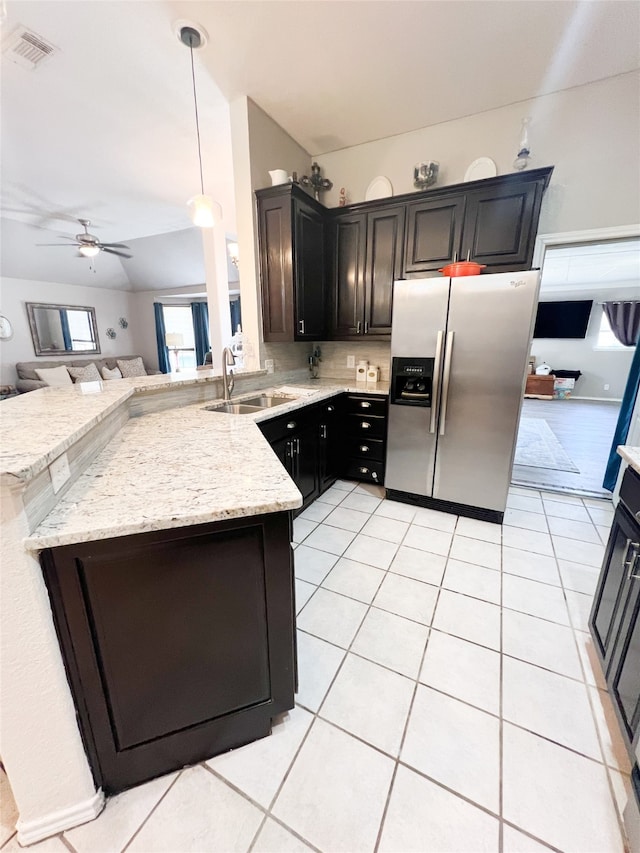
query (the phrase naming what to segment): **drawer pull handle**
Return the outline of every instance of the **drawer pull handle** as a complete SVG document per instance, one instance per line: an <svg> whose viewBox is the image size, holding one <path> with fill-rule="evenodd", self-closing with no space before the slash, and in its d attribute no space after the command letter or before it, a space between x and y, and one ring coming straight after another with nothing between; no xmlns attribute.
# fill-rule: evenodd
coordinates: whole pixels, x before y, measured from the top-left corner
<svg viewBox="0 0 640 853"><path fill-rule="evenodd" d="M359 450L364 453L369 452L369 446L365 445L360 445Z"/></svg>
<svg viewBox="0 0 640 853"><path fill-rule="evenodd" d="M288 422L286 426L287 429L295 429L297 425L297 423L293 421L289 422Z"/></svg>
<svg viewBox="0 0 640 853"><path fill-rule="evenodd" d="M371 403L368 401L361 401L360 403L360 407L365 408L369 408L371 407Z"/></svg>
<svg viewBox="0 0 640 853"><path fill-rule="evenodd" d="M360 334L361 332L361 321L357 321L356 328L356 334Z"/></svg>
<svg viewBox="0 0 640 853"><path fill-rule="evenodd" d="M364 429L369 429L371 428L371 424L369 422L363 421L361 424L361 428Z"/></svg>
<svg viewBox="0 0 640 853"><path fill-rule="evenodd" d="M627 571L627 579L630 580L640 578L640 575L634 573L640 552L640 543L627 538L625 551L622 560L623 570ZM629 555L631 551L631 557Z"/></svg>
<svg viewBox="0 0 640 853"><path fill-rule="evenodd" d="M305 322L302 318L300 321L299 319L299 333L304 335L305 331Z"/></svg>
<svg viewBox="0 0 640 853"><path fill-rule="evenodd" d="M369 473L369 469L365 467L360 467L359 469L359 473L363 474L367 474Z"/></svg>

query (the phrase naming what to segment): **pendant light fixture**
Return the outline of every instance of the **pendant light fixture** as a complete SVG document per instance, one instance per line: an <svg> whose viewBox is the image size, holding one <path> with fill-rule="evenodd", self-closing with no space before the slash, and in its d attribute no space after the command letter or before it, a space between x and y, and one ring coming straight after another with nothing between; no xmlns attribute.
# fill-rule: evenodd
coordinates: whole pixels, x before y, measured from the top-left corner
<svg viewBox="0 0 640 853"><path fill-rule="evenodd" d="M190 54L196 129L201 193L191 198L188 202L191 218L195 225L204 228L210 228L214 226L214 210L213 199L208 195L204 191L199 118L195 76L193 51L203 46L205 42L202 32L190 25L186 25L179 28L179 37L181 42L190 49Z"/></svg>

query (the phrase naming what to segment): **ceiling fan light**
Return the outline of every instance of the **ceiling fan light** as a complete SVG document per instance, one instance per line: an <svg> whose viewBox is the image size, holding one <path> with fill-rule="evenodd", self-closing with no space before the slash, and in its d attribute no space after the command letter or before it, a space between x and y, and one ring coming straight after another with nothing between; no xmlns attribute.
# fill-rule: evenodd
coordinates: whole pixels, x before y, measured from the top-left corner
<svg viewBox="0 0 640 853"><path fill-rule="evenodd" d="M207 195L197 195L190 199L188 203L190 210L191 219L196 226L203 228L213 228L215 223L214 206L213 199Z"/></svg>
<svg viewBox="0 0 640 853"><path fill-rule="evenodd" d="M99 247L94 245L83 245L79 247L79 253L85 257L89 258L94 257L98 255L100 251Z"/></svg>

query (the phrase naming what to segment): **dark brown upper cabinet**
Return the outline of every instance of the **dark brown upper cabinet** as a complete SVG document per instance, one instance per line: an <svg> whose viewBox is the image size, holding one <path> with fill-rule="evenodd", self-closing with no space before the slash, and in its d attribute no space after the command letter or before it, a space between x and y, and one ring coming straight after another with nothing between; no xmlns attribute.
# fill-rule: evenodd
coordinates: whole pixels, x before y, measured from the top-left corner
<svg viewBox="0 0 640 853"><path fill-rule="evenodd" d="M322 339L326 337L326 250L325 229L326 209L295 185L283 185L257 191L259 248L264 340L268 342L285 342Z"/></svg>
<svg viewBox="0 0 640 853"><path fill-rule="evenodd" d="M436 271L451 260L460 251L465 203L465 195L459 194L412 202L407 205L406 254L404 273L411 274Z"/></svg>
<svg viewBox="0 0 640 853"><path fill-rule="evenodd" d="M257 191L264 341L388 338L391 332L393 280L437 275L440 268L452 261L470 259L486 265L486 272L507 272L531 267L542 198L554 167L538 169L332 209L326 209L294 185Z"/></svg>
<svg viewBox="0 0 640 853"><path fill-rule="evenodd" d="M379 209L359 214L336 215L333 229L333 288L331 334L335 339L366 336L371 337L391 335L391 322L393 281L402 275L405 205L385 205Z"/></svg>

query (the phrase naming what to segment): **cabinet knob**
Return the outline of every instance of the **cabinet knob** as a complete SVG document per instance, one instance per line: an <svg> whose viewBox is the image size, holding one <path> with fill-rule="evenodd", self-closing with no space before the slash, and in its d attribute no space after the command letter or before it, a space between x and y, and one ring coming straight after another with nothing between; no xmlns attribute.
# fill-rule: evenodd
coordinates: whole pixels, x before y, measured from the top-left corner
<svg viewBox="0 0 640 853"><path fill-rule="evenodd" d="M289 429L294 429L297 427L297 423L293 421L286 423L286 428Z"/></svg>
<svg viewBox="0 0 640 853"><path fill-rule="evenodd" d="M368 422L364 421L361 424L361 428L364 429L369 429L371 426L372 425Z"/></svg>
<svg viewBox="0 0 640 853"><path fill-rule="evenodd" d="M361 401L360 403L360 407L365 408L369 408L371 407L371 403L368 401Z"/></svg>
<svg viewBox="0 0 640 853"><path fill-rule="evenodd" d="M359 450L364 453L369 452L369 446L365 445L360 445Z"/></svg>
<svg viewBox="0 0 640 853"><path fill-rule="evenodd" d="M327 407L327 412L333 412L335 409L335 407L330 405L328 406Z"/></svg>
<svg viewBox="0 0 640 853"><path fill-rule="evenodd" d="M365 467L361 467L358 469L360 474L367 474L369 473L369 469Z"/></svg>

